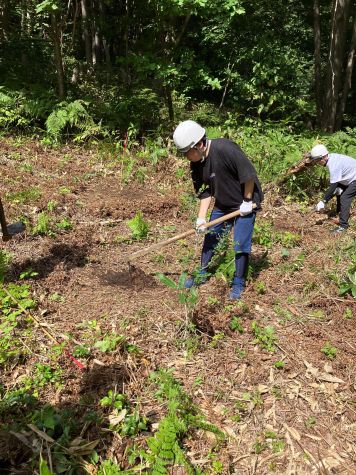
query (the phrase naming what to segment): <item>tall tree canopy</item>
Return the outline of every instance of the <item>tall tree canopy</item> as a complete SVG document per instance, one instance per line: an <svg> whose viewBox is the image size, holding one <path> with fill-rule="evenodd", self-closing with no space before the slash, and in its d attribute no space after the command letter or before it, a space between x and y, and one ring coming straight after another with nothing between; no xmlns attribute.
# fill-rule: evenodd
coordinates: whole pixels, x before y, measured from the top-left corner
<svg viewBox="0 0 356 475"><path fill-rule="evenodd" d="M354 62L356 42L356 0L279 0L271 1L223 0L214 3L206 0L47 0L40 2L33 0L2 0L0 7L0 73L2 97L16 96L25 109L42 123L58 103L81 101L82 107L90 109L92 116L113 128L126 128L130 123L143 130L157 127L166 114L171 121L177 120L176 111L206 103L231 112L235 118L248 117L277 120L307 120L328 131L338 130L343 124L354 124L356 112Z"/></svg>

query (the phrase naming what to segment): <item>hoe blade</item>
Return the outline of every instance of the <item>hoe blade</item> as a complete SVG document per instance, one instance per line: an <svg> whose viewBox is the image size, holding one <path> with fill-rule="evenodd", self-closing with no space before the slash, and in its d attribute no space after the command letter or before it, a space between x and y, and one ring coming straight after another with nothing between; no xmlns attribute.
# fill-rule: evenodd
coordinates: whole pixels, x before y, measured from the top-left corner
<svg viewBox="0 0 356 475"><path fill-rule="evenodd" d="M24 223L20 222L16 222L16 223L11 224L7 227L9 234L13 236L14 235L19 234L25 231L26 227Z"/></svg>

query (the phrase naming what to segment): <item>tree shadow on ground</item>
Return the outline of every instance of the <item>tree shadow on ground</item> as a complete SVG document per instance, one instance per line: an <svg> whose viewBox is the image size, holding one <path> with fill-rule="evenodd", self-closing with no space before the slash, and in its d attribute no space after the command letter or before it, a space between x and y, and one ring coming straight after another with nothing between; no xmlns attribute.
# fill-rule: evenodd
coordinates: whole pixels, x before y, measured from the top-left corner
<svg viewBox="0 0 356 475"><path fill-rule="evenodd" d="M71 383L63 395L63 401L55 405L32 397L30 393L20 396L19 392L9 405L4 402L4 393L0 398L0 415L3 424L0 431L0 474L32 475L37 472L35 468L41 456L47 460L52 467L53 473L81 473L82 455L71 443L77 438L81 438L83 444L98 440L105 449L111 444L113 437L112 432L103 432L102 427L108 424L106 417L111 408L103 408L100 404L100 400L107 395L111 389L115 394L124 392L124 386L130 379L129 372L124 364L94 364L91 368L81 371L73 369L70 379ZM61 468L66 468L65 472L57 471ZM33 430L28 424L37 429Z"/></svg>
<svg viewBox="0 0 356 475"><path fill-rule="evenodd" d="M36 259L29 258L20 263L12 265L11 271L12 279L10 280L16 280L21 273L29 269L38 273L37 279L44 278L51 274L58 264L63 263L66 270L69 270L78 267L83 267L87 264L88 245L78 245L70 243L59 243L51 246L47 255Z"/></svg>
<svg viewBox="0 0 356 475"><path fill-rule="evenodd" d="M252 269L251 275L250 276L252 280L256 280L261 272L265 269L269 268L271 266L271 262L269 260L268 255L268 251L264 251L261 255L252 254L250 258L250 265Z"/></svg>

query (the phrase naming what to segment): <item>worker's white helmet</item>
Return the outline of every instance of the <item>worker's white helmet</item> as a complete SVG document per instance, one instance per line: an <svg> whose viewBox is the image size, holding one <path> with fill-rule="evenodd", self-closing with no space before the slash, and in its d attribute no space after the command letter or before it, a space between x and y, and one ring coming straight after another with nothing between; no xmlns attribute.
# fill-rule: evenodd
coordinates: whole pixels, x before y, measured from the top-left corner
<svg viewBox="0 0 356 475"><path fill-rule="evenodd" d="M205 129L196 122L192 120L187 120L180 123L176 128L173 135L173 139L176 146L180 152L185 153L189 151L193 147L205 136Z"/></svg>
<svg viewBox="0 0 356 475"><path fill-rule="evenodd" d="M328 151L326 147L324 145L320 144L318 144L313 147L311 151L311 158L315 160L318 159L319 159L327 155L328 155Z"/></svg>

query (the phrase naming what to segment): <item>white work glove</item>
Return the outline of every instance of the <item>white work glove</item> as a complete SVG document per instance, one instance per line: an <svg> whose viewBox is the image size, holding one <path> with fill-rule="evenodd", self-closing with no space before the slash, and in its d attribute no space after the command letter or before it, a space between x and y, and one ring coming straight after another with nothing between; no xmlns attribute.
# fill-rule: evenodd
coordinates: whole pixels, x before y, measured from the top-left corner
<svg viewBox="0 0 356 475"><path fill-rule="evenodd" d="M343 188L339 187L338 186L335 190L334 194L338 196L340 196L343 192L344 191Z"/></svg>
<svg viewBox="0 0 356 475"><path fill-rule="evenodd" d="M325 203L324 201L320 201L316 206L316 211L318 212L325 208Z"/></svg>
<svg viewBox="0 0 356 475"><path fill-rule="evenodd" d="M241 205L240 206L239 211L240 209L240 215L243 216L247 215L251 213L252 213L253 207L253 202L251 201L243 201Z"/></svg>
<svg viewBox="0 0 356 475"><path fill-rule="evenodd" d="M198 234L204 234L206 233L208 229L203 226L204 225L206 224L206 220L203 218L197 218L196 221L195 229Z"/></svg>

